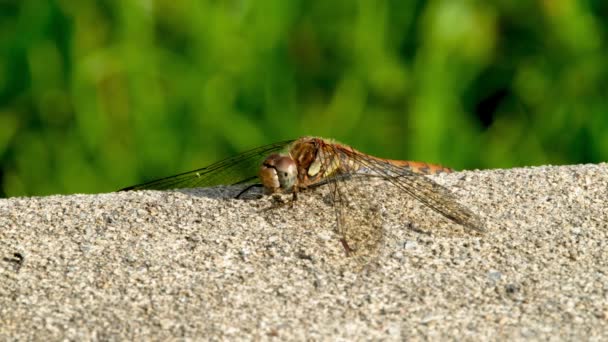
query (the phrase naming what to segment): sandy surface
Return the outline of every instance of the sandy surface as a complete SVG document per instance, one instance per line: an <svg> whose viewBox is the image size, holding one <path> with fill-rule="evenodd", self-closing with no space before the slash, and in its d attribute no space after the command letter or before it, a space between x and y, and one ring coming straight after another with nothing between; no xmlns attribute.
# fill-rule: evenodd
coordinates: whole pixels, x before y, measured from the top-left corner
<svg viewBox="0 0 608 342"><path fill-rule="evenodd" d="M0 200L0 339L125 339L210 338L307 339L344 338L433 339L453 337L475 340L492 337L519 339L607 340L608 334L608 168L607 164L465 172L432 177L452 190L464 203L486 221L487 234L474 234L450 222L379 180L364 182L358 194L370 213L363 221L383 231L383 239L368 264L346 256L335 232L335 213L327 203L327 188L304 193L295 204L277 207L277 198L238 200L228 198L238 189L220 188L182 192L149 191Z"/></svg>

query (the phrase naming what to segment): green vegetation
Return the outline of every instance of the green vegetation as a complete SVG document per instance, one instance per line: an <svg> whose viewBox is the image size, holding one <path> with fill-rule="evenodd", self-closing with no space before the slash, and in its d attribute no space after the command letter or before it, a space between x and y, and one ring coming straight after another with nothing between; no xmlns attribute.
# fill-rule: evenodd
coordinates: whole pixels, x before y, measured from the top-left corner
<svg viewBox="0 0 608 342"><path fill-rule="evenodd" d="M606 44L608 4L604 1L356 1L352 0L270 1L165 1L21 0L0 2L0 196L106 192L148 179L194 169L253 147L303 135L331 137L377 156L437 162L456 168L491 168L529 165L598 162L608 159L608 48Z"/></svg>

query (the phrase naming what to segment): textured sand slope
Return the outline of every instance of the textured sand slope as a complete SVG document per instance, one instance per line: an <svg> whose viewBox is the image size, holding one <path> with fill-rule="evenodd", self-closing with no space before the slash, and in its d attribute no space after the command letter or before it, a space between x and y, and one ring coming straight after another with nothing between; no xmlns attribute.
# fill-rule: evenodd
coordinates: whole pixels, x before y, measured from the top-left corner
<svg viewBox="0 0 608 342"><path fill-rule="evenodd" d="M385 337L394 339L457 336L474 339L490 336L539 339L554 336L566 339L608 339L608 168L607 164L465 172L432 177L456 193L461 202L483 217L489 231L483 235L469 233L379 180L365 182L356 193L365 209L362 225L372 225L385 233L374 259L365 266L353 258L346 258L334 230L336 213L327 204L326 188L306 193L293 205L266 210L277 202L271 198L244 200L228 199L238 188L220 188L182 192L134 192L0 200L0 337L70 339L94 338L103 339L205 337L229 338L248 337L268 338Z"/></svg>

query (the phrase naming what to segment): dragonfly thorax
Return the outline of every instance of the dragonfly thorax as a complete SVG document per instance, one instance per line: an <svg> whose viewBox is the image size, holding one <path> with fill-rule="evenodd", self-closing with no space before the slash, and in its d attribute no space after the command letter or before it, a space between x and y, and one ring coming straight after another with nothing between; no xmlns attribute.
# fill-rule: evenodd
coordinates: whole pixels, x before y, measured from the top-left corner
<svg viewBox="0 0 608 342"><path fill-rule="evenodd" d="M264 161L260 169L259 178L267 192L271 193L287 191L293 190L297 179L297 166L293 159L288 156L284 156L277 154L272 154Z"/></svg>

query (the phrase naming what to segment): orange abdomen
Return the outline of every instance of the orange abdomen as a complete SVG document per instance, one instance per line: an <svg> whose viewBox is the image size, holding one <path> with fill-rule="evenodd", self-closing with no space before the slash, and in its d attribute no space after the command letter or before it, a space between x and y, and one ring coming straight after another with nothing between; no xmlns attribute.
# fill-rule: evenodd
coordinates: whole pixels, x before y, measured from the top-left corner
<svg viewBox="0 0 608 342"><path fill-rule="evenodd" d="M396 160L384 159L392 164L401 168L407 168L416 173L428 175L434 174L445 173L450 173L454 171L450 168L444 167L440 165L422 162L400 160Z"/></svg>

